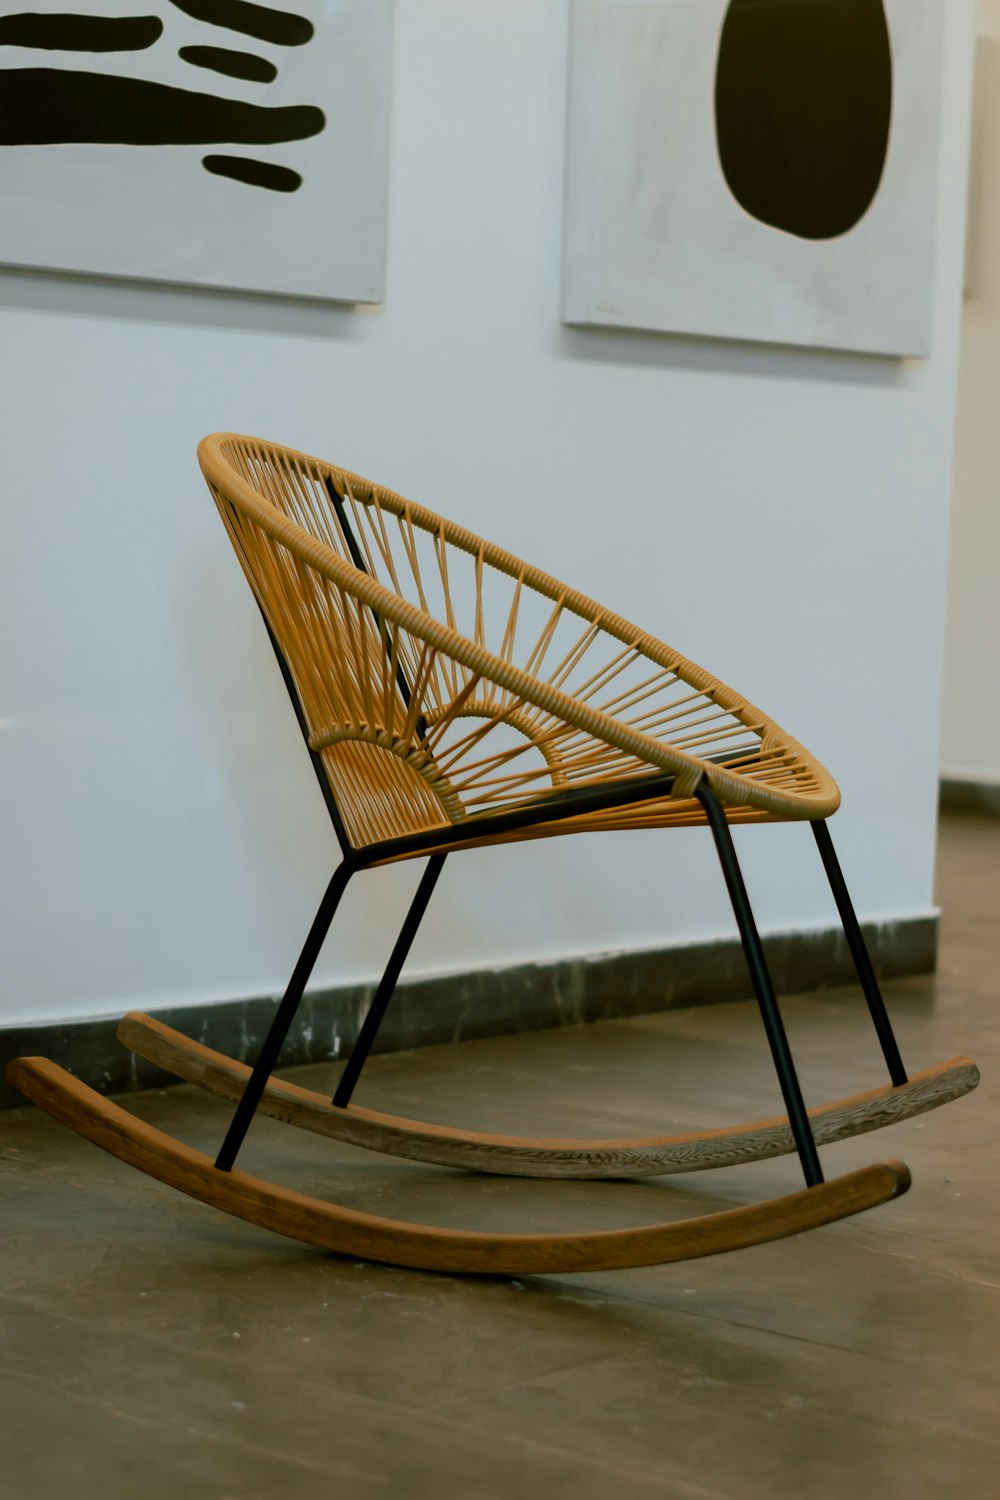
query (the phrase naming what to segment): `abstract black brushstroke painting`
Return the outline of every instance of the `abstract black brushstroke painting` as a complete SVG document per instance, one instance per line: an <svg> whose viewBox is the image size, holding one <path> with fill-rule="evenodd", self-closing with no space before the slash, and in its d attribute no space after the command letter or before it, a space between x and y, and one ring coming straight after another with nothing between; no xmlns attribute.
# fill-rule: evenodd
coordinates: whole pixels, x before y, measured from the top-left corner
<svg viewBox="0 0 1000 1500"><path fill-rule="evenodd" d="M67 0L51 0L53 11L42 10L43 0L15 0L0 13L0 201L17 207L0 215L0 262L363 302L381 301L384 275L394 0Z"/></svg>
<svg viewBox="0 0 1000 1500"><path fill-rule="evenodd" d="M326 123L322 110L311 105L271 107L185 89L153 80L64 68L11 68L0 73L0 147L81 143L153 146L188 144L274 144L304 139L322 132ZM0 43L50 50L109 51L146 49L163 33L163 22L156 16L111 19L84 15L25 13L0 19ZM315 28L306 17L243 0L171 0L184 15L283 47L299 47L313 39ZM180 47L178 55L185 63L249 81L271 83L278 69L264 57L207 46ZM295 191L303 184L300 173L251 160L244 171L215 172L250 186Z"/></svg>
<svg viewBox="0 0 1000 1500"><path fill-rule="evenodd" d="M715 113L719 158L729 188L744 210L765 224L809 240L830 240L853 229L871 206L884 173L892 112L893 70L890 38L883 0L730 0L720 39L715 84Z"/></svg>

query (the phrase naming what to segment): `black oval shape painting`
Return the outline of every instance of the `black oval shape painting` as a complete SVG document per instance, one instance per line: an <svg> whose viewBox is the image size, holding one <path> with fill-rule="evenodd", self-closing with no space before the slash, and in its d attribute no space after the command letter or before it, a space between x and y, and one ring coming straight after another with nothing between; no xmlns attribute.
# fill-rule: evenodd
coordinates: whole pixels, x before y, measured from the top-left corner
<svg viewBox="0 0 1000 1500"><path fill-rule="evenodd" d="M730 190L747 213L773 227L809 240L826 240L845 234L859 222L873 201L882 176L887 155L892 107L892 54L883 0L731 0L722 30L717 66L715 100L717 143L722 168Z"/></svg>

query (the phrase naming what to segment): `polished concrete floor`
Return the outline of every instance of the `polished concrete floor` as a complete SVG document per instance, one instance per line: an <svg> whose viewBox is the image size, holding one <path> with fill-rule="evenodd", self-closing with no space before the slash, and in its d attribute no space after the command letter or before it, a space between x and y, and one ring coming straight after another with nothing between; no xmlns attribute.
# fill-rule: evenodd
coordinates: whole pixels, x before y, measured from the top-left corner
<svg viewBox="0 0 1000 1500"><path fill-rule="evenodd" d="M370 1500L592 1500L631 1496L708 1500L935 1500L953 1493L1000 1497L1000 982L1000 820L951 817L942 825L940 881L944 937L938 978L893 982L889 996L905 1057L914 1068L968 1051L984 1072L979 1092L937 1113L823 1151L830 1174L877 1158L903 1157L914 1173L912 1192L875 1212L792 1240L706 1261L625 1273L511 1281L436 1277L328 1257L224 1217L132 1172L29 1109L0 1116L0 1488L4 1500ZM736 1004L376 1058L365 1078L364 1101L399 1112L517 1132L644 1133L721 1121L777 1112L776 1092L753 1005ZM790 1159L703 1177L600 1185L484 1179L367 1156L265 1121L255 1125L243 1165L306 1190L427 1222L515 1228L619 1225L679 1216L792 1190L797 1170ZM809 1099L837 1096L883 1081L862 1002L853 991L831 991L787 1003L786 1013ZM226 1109L185 1087L128 1099L136 1113L209 1150L218 1141ZM303 1082L328 1081L328 1069L299 1071Z"/></svg>

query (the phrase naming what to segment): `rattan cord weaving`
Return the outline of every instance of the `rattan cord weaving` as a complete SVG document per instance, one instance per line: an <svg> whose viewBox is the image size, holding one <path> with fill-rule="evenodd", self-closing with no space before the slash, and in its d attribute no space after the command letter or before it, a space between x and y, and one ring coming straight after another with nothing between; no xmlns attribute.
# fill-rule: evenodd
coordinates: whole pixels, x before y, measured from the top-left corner
<svg viewBox="0 0 1000 1500"><path fill-rule="evenodd" d="M451 824L458 829L470 817L552 790L591 787L656 769L677 778L670 799L528 829L506 836L515 839L597 829L655 827L703 822L705 813L689 793L704 774L734 821L827 817L840 803L836 784L818 761L744 698L666 645L551 577L463 528L354 474L288 449L229 434L204 440L199 459L246 574L294 678L313 749L319 751L353 845L360 846ZM344 508L364 564L357 568L330 494L331 486ZM409 703L399 684L410 683Z"/></svg>

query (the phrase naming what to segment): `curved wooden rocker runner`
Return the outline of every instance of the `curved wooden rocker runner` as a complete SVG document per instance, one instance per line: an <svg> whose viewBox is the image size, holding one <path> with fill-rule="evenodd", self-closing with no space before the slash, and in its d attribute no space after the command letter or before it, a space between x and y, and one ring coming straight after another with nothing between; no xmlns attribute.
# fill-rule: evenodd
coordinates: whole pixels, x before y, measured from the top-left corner
<svg viewBox="0 0 1000 1500"><path fill-rule="evenodd" d="M837 787L821 765L758 709L676 652L548 576L426 509L320 460L250 438L218 434L198 449L202 469L263 615L342 853L253 1070L137 1013L118 1029L124 1046L238 1106L215 1162L140 1122L45 1059L20 1059L8 1068L9 1081L60 1121L137 1168L227 1212L325 1249L429 1270L499 1274L605 1269L692 1258L773 1240L853 1214L906 1192L910 1176L902 1163L880 1163L825 1183L816 1147L910 1117L971 1090L979 1080L974 1063L961 1058L907 1077L825 821L840 805ZM662 828L700 823L712 831L787 1112L784 1117L682 1135L608 1141L538 1140L458 1130L360 1109L350 1101L448 853L495 844L593 830ZM516 1176L598 1178L686 1172L797 1152L807 1187L783 1198L679 1222L589 1234L482 1235L394 1222L297 1194L234 1170L237 1154L256 1110L307 1130L410 1159ZM730 834L730 824L780 820L810 823L889 1072L890 1085L807 1111ZM346 884L361 870L426 856L424 874L332 1101L271 1075Z"/></svg>
<svg viewBox="0 0 1000 1500"><path fill-rule="evenodd" d="M340 1109L324 1096L279 1078L270 1078L261 1096L258 1111L272 1118L342 1142L406 1159L493 1174L541 1178L611 1179L685 1173L777 1157L794 1152L795 1142L786 1117L767 1119L727 1128L655 1137L600 1140L535 1139L463 1130L394 1116L352 1105ZM973 1090L979 1080L978 1070L968 1058L959 1058L913 1075L902 1086L877 1088L808 1111L816 1145L825 1145L905 1120ZM251 1076L251 1068L190 1039L152 1017L136 1012L124 1017L116 1032L123 1045L143 1058L218 1097L238 1102Z"/></svg>
<svg viewBox="0 0 1000 1500"><path fill-rule="evenodd" d="M426 1227L370 1215L311 1198L235 1170L220 1171L210 1158L136 1119L45 1059L20 1059L7 1068L11 1082L60 1121L130 1165L167 1184L242 1219L327 1250L403 1266L458 1273L518 1275L617 1269L700 1257L775 1240L846 1217L904 1193L911 1179L904 1163L880 1163L769 1202L677 1222L587 1234L491 1234Z"/></svg>

